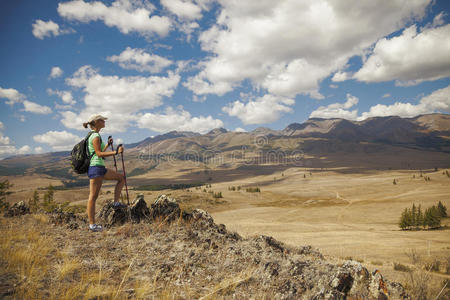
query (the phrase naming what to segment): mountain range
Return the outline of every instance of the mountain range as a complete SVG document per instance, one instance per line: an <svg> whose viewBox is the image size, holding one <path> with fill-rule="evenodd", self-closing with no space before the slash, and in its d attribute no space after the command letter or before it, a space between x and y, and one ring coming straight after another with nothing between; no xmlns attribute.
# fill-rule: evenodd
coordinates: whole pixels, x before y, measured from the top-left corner
<svg viewBox="0 0 450 300"><path fill-rule="evenodd" d="M220 167L239 167L244 159L265 153L281 151L288 156L295 153L301 153L304 159L309 158L322 168L331 157L338 162L337 155L344 156L352 155L354 159L353 164L357 164L359 159L375 154L389 161L394 158L406 158L400 153L413 154L412 161L423 156L425 161L439 165L450 166L450 115L437 113L421 115L411 118L402 118L397 116L375 117L359 121L336 118L329 119L311 118L302 123L293 123L281 130L260 127L248 132L234 132L221 128L216 128L205 134L183 131L173 131L153 137L147 138L139 142L125 145L127 162L132 170L137 168L149 170L156 165L139 166L138 161L143 162L143 156L154 161L154 157L168 157L181 161L198 160L205 162L218 155L235 158L231 165L226 163ZM70 172L68 163L69 151L32 155L25 155L10 157L0 161L0 174L8 176L28 173L52 171L49 173ZM288 164L292 159L283 161ZM427 163L425 167L432 167Z"/></svg>

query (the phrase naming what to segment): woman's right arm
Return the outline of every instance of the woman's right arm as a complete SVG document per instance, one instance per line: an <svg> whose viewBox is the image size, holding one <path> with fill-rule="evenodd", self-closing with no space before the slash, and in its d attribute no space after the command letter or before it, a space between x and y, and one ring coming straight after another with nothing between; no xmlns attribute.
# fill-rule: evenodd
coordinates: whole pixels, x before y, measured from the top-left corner
<svg viewBox="0 0 450 300"><path fill-rule="evenodd" d="M117 155L115 151L110 151L102 152L101 149L100 138L98 137L96 137L92 139L93 143L93 144L95 152L98 157L105 157ZM124 152L123 151L123 147L120 147L117 152L120 153Z"/></svg>

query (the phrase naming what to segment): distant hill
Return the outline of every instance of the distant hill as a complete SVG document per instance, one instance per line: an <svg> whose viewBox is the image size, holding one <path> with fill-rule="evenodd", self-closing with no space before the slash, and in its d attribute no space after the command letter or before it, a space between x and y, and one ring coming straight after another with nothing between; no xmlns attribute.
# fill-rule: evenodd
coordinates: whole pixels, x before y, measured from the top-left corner
<svg viewBox="0 0 450 300"><path fill-rule="evenodd" d="M273 130L269 128L261 127L249 132L230 132L223 128L216 128L205 134L174 131L148 138L136 143L126 145L127 164L131 172L135 168L140 169L134 174L142 174L156 166L152 165L139 166L143 156L152 157L170 154L174 158L180 160L204 160L219 153L225 157L234 157L235 168L240 166L243 152L258 156L260 152L281 151L285 153L301 152L318 162L323 162L318 158L340 155L353 155L352 162L356 164L370 153L377 153L386 163L399 159L400 151L416 151L412 160L417 162L417 157L425 157L436 165L450 164L450 114L427 114L411 118L402 118L397 116L375 117L360 121L353 121L336 118L330 119L312 118L302 123L292 123L282 130ZM28 174L36 172L46 174L60 174L66 172L68 180L75 178L68 163L69 152L55 152L42 154L11 157L0 161L0 175ZM345 165L345 160L333 159L334 165Z"/></svg>

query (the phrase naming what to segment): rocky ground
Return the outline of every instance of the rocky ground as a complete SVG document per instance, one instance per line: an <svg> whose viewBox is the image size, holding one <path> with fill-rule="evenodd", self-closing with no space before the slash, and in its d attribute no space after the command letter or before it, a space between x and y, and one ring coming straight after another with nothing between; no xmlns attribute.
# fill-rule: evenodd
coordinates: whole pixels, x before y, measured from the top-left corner
<svg viewBox="0 0 450 300"><path fill-rule="evenodd" d="M70 213L56 212L45 214L29 214L29 210L24 203L14 205L2 219L2 235L9 235L18 230L35 230L34 242L44 238L43 244L52 245L40 251L46 257L41 271L29 274L14 268L13 259L8 257L15 254L5 248L26 247L31 238L3 238L2 256L0 260L2 268L0 291L4 298L26 297L28 290L34 287L37 298L118 298L212 299L216 298L235 299L410 299L401 284L385 280L378 270L370 271L358 262L350 260L338 265L326 261L319 251L309 246L290 247L268 236L257 236L250 238L243 238L234 232L229 232L224 225L217 225L206 211L197 209L189 212L181 211L176 200L161 194L149 207L142 196L138 196L130 206L117 206L107 203L99 210L97 220L107 228L101 233L88 232L85 217Z"/></svg>

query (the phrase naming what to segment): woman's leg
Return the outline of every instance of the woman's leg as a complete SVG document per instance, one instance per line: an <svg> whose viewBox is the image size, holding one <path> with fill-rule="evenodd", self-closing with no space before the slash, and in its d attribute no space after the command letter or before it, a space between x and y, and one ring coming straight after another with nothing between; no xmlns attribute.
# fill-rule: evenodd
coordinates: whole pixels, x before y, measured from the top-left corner
<svg viewBox="0 0 450 300"><path fill-rule="evenodd" d="M89 224L95 224L95 204L99 194L100 189L102 185L103 177L96 177L98 178L90 179L90 191L89 198L87 206L88 220L89 218Z"/></svg>
<svg viewBox="0 0 450 300"><path fill-rule="evenodd" d="M118 181L115 188L114 197L114 202L119 202L119 198L123 187L125 183L125 179L123 174L121 174L109 169L107 169L107 173L105 174L103 178L106 180L116 180Z"/></svg>

